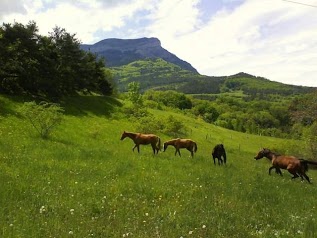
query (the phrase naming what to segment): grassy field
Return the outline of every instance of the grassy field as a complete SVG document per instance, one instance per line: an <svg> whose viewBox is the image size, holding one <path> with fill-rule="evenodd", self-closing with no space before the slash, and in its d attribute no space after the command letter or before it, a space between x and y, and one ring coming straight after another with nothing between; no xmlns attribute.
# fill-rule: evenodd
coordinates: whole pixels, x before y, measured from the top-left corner
<svg viewBox="0 0 317 238"><path fill-rule="evenodd" d="M317 237L317 231L317 181L317 171L312 170L308 172L313 184L297 180L292 181L289 174L283 170L283 178L275 174L268 175L269 162L266 158L255 162L254 157L261 147L290 150L296 142L229 131L180 114L164 111L150 110L157 117L165 117L171 114L185 122L189 132L188 136L197 142L198 150L194 158L189 158L189 151L181 150L182 157L174 156L174 148L170 147L166 151L153 156L151 146L141 146L139 154L132 152L133 143L130 139L120 140L122 130L135 131L135 126L131 120L122 118L116 109L121 105L114 100L95 97L74 98L64 105L66 110L65 119L50 138L45 140L39 138L25 119L21 118L17 112L21 102L0 96L0 237L136 237L140 238L161 237ZM212 147L219 143L224 143L228 157L226 166L215 166L211 158ZM161 134L162 142L171 138L167 135Z"/></svg>

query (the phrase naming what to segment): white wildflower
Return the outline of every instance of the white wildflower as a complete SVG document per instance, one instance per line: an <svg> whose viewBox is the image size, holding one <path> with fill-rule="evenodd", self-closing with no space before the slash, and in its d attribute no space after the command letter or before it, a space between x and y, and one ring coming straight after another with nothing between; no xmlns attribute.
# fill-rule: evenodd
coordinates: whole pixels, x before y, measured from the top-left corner
<svg viewBox="0 0 317 238"><path fill-rule="evenodd" d="M41 206L40 211L41 214L46 212L46 210L45 206Z"/></svg>

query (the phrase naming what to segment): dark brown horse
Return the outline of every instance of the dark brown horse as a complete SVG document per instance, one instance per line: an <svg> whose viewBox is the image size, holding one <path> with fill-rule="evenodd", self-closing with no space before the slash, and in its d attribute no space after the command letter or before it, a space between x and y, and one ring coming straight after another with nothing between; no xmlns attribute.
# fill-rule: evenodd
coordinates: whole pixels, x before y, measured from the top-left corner
<svg viewBox="0 0 317 238"><path fill-rule="evenodd" d="M225 149L223 145L224 144L218 144L213 148L212 155L214 163L214 165L216 164L215 160L217 157L218 161L218 165L220 165L224 163L225 165L226 163L226 158L227 160L226 153ZM223 157L223 161L222 159Z"/></svg>
<svg viewBox="0 0 317 238"><path fill-rule="evenodd" d="M275 153L269 150L270 149L263 148L263 149L259 151L257 155L253 158L257 160L265 157L272 161L272 165L269 169L269 175L274 167L277 171L276 172L281 169L285 169L286 170L293 175L292 179L294 179L300 176L303 181L303 176L310 184L310 180L306 173L308 170L308 164L317 164L317 162L305 160L303 159L299 159L293 156L281 155Z"/></svg>
<svg viewBox="0 0 317 238"><path fill-rule="evenodd" d="M196 142L190 139L183 139L177 138L165 142L164 145L164 152L165 152L168 146L169 145L170 145L174 146L176 150L175 153L175 157L177 153L181 156L180 150L181 148L185 148L189 151L191 152L191 156L193 157L194 156L194 152L197 152L197 146Z"/></svg>
<svg viewBox="0 0 317 238"><path fill-rule="evenodd" d="M134 141L135 145L132 150L134 151L135 148L137 148L139 154L140 151L139 146L142 145L146 145L151 144L153 150L154 156L156 153L157 155L160 149L161 151L161 141L159 136L152 134L147 134L128 132L124 131L122 134L121 139L122 140L128 137Z"/></svg>

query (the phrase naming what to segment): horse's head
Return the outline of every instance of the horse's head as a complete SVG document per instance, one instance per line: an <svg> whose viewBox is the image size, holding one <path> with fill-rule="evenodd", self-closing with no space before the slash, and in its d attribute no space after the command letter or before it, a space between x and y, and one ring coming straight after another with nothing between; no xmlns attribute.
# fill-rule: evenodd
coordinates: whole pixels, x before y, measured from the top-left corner
<svg viewBox="0 0 317 238"><path fill-rule="evenodd" d="M265 148L264 148L260 150L254 158L254 159L258 160L262 158L267 156L271 151L269 149Z"/></svg>
<svg viewBox="0 0 317 238"><path fill-rule="evenodd" d="M121 139L119 140L122 140L126 138L127 136L126 132L124 131L121 136Z"/></svg>

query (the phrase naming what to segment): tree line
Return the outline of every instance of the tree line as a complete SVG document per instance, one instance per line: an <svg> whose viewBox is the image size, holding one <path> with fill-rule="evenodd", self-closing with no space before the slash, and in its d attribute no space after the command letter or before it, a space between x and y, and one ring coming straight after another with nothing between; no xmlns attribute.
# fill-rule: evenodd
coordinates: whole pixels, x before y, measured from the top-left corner
<svg viewBox="0 0 317 238"><path fill-rule="evenodd" d="M306 134L306 129L317 123L316 102L317 94L316 92L300 95L294 98L274 100L270 101L259 98L250 101L246 98L239 98L227 95L219 96L211 100L201 100L185 94L174 91L160 91L148 90L142 96L143 100L152 101L156 103L150 103L151 108L163 109L165 107L173 108L187 114L192 115L205 121L228 129L247 133L264 135L285 138L290 138L299 139Z"/></svg>
<svg viewBox="0 0 317 238"><path fill-rule="evenodd" d="M105 95L111 95L113 90L111 83L112 77L110 70L105 68L104 60L99 58L90 52L86 52L80 49L80 42L75 36L75 34L69 34L66 30L56 26L48 36L43 36L38 33L38 28L35 22L32 21L25 25L16 22L12 24L4 23L0 28L0 92L10 94L20 95L24 94L53 99L59 99L64 96L73 95L79 92L89 93L93 92Z"/></svg>

